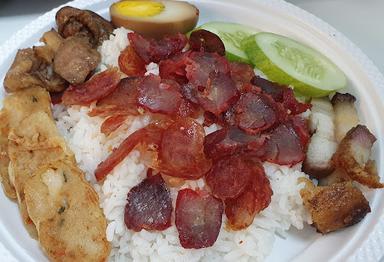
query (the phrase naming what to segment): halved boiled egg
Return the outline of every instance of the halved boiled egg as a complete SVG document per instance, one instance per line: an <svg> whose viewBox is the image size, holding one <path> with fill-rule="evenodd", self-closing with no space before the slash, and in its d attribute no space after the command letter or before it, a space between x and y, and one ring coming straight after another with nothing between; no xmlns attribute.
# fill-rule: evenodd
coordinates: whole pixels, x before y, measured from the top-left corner
<svg viewBox="0 0 384 262"><path fill-rule="evenodd" d="M190 31L196 26L199 16L199 10L193 5L187 2L179 1L165 1L137 0L124 0L113 4L110 6L110 13L113 24L118 27L122 26L129 29L149 37L159 38L160 37L167 34L173 34L178 32L185 33Z"/></svg>

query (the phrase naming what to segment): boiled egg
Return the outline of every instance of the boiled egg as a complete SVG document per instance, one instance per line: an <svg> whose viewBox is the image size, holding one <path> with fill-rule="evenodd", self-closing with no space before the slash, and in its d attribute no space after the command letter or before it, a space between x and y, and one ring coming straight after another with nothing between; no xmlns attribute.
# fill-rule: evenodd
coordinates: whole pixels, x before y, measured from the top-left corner
<svg viewBox="0 0 384 262"><path fill-rule="evenodd" d="M125 0L111 4L110 11L112 22L117 28L122 26L148 37L158 38L164 35L178 33L176 32L184 33L188 32L196 26L199 16L199 10L193 5L187 2L181 1L162 1L140 0Z"/></svg>

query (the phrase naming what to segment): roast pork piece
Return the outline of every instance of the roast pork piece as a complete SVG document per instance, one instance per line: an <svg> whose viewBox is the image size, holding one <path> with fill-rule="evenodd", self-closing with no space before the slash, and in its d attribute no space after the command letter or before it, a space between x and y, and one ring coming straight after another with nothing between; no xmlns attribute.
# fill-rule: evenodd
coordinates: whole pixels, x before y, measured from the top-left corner
<svg viewBox="0 0 384 262"><path fill-rule="evenodd" d="M360 190L353 186L352 182L347 182L337 183L330 186L320 187L315 187L310 180L307 180L306 187L300 191L305 207L307 208L312 218L313 224L320 233L325 234L346 227L353 225L361 221L371 210L368 202Z"/></svg>
<svg viewBox="0 0 384 262"><path fill-rule="evenodd" d="M310 140L307 151L306 158L303 164L303 171L313 177L319 179L327 176L334 170L331 159L336 150L337 146L335 139L334 132L335 128L334 123L334 113L332 105L327 98L312 99L312 107L309 122L310 129L313 134Z"/></svg>
<svg viewBox="0 0 384 262"><path fill-rule="evenodd" d="M333 159L334 166L338 169L342 171L347 175L349 179L356 181L371 188L383 188L384 186L380 181L376 167L375 161L370 159L371 151L373 145L376 140L375 136L370 132L366 126L362 125L358 125L351 129L342 140L339 145L336 153L334 154Z"/></svg>
<svg viewBox="0 0 384 262"><path fill-rule="evenodd" d="M337 92L332 98L331 102L332 102L333 107L335 115L335 137L338 144L342 140L350 129L354 127L359 123L359 119L355 105L356 98L352 95L348 93L342 94Z"/></svg>

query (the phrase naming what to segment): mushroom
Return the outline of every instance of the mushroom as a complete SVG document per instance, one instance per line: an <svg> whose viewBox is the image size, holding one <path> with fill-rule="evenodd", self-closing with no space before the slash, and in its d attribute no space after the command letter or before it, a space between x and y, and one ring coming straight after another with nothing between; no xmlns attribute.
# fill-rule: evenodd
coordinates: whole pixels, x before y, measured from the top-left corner
<svg viewBox="0 0 384 262"><path fill-rule="evenodd" d="M65 6L60 9L56 14L56 22L58 27L58 31L61 36L65 38L72 36L83 36L87 37L90 43L95 47L101 45L104 40L108 39L114 28L112 24L97 14L89 10L82 10L69 6Z"/></svg>

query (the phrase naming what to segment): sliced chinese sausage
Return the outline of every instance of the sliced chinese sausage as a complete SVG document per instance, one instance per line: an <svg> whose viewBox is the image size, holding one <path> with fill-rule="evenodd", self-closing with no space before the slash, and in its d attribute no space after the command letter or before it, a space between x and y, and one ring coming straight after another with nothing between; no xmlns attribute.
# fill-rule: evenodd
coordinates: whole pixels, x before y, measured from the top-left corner
<svg viewBox="0 0 384 262"><path fill-rule="evenodd" d="M224 156L233 154L237 152L247 152L258 151L264 144L266 140L266 135L248 135L243 131L235 127L231 126L216 131L206 136L204 144L204 150L207 156L213 159L219 159Z"/></svg>
<svg viewBox="0 0 384 262"><path fill-rule="evenodd" d="M284 92L283 93L283 99L282 103L285 109L286 107L287 111L288 109L290 114L295 115L302 113L306 111L311 108L311 104L309 103L302 103L300 102L295 98L293 90L289 88L285 88Z"/></svg>
<svg viewBox="0 0 384 262"><path fill-rule="evenodd" d="M102 181L114 168L118 164L137 146L142 143L149 144L154 144L159 145L161 140L163 131L163 127L160 127L154 124L152 124L138 130L130 135L116 148L113 151L105 160L98 165L95 171L95 176L98 181Z"/></svg>
<svg viewBox="0 0 384 262"><path fill-rule="evenodd" d="M155 62L157 63L174 55L180 53L187 43L187 39L186 36L180 33L174 35L168 36L163 37L165 38L154 40L156 39L149 39L144 37L139 34L133 32L128 34L129 40L134 49L141 59L147 64L151 62Z"/></svg>
<svg viewBox="0 0 384 262"><path fill-rule="evenodd" d="M252 135L256 134L269 128L279 121L281 112L279 112L278 104L269 96L263 94L245 93L240 98L238 102L234 108L235 118L237 124L239 128Z"/></svg>
<svg viewBox="0 0 384 262"><path fill-rule="evenodd" d="M261 89L264 93L269 95L277 102L282 102L283 100L283 93L284 89L283 86L277 84L266 79L262 78L258 76L255 76L251 81L252 84L257 86L261 88Z"/></svg>
<svg viewBox="0 0 384 262"><path fill-rule="evenodd" d="M206 87L203 92L198 92L197 99L199 103L204 110L212 113L218 115L223 112L227 110L230 106L236 102L238 98L237 90L234 82L228 74L220 73L211 73L209 80Z"/></svg>
<svg viewBox="0 0 384 262"><path fill-rule="evenodd" d="M167 175L189 179L198 179L208 172L212 164L211 160L207 158L204 153L204 138L205 134L204 129L201 125L191 118L184 118L177 120L164 131L162 140L159 151L161 163L161 172Z"/></svg>
<svg viewBox="0 0 384 262"><path fill-rule="evenodd" d="M137 232L143 229L148 230L163 230L171 226L172 202L170 192L165 183L161 175L153 175L148 177L138 185L132 188L127 195L127 203L125 209L124 220L127 228Z"/></svg>
<svg viewBox="0 0 384 262"><path fill-rule="evenodd" d="M128 115L138 115L137 106L137 102L138 92L137 88L142 78L132 77L124 78L119 82L116 88L112 93L98 101L95 108L88 114L91 116L97 116L95 115L107 116L117 114L121 114L125 113Z"/></svg>
<svg viewBox="0 0 384 262"><path fill-rule="evenodd" d="M105 119L100 128L100 131L104 134L108 136L109 135L123 124L127 117L127 115L121 114L118 114L114 115Z"/></svg>
<svg viewBox="0 0 384 262"><path fill-rule="evenodd" d="M190 249L192 248L196 249L208 247L212 246L216 241L220 231L222 220L223 208L223 204L221 200L217 199L205 192L201 191L196 191L189 189L183 189L178 192L176 203L175 218L175 222L179 235L179 239L182 247Z"/></svg>
<svg viewBox="0 0 384 262"><path fill-rule="evenodd" d="M123 50L120 54L118 58L118 62L120 70L128 76L144 76L145 72L146 72L145 63L137 54L135 51L132 46L129 46Z"/></svg>
<svg viewBox="0 0 384 262"><path fill-rule="evenodd" d="M263 168L260 163L254 161L253 169L253 173L252 180L242 194L236 198L230 199L225 200L225 213L228 219L227 225L233 230L240 230L246 228L251 225L253 221L255 216L269 205L271 201L271 197L273 193L268 179L265 175Z"/></svg>
<svg viewBox="0 0 384 262"><path fill-rule="evenodd" d="M262 154L261 159L270 162L282 165L293 165L300 162L304 160L305 154L305 149L299 137L291 123L282 123L271 131L269 134L269 138L263 147L264 152Z"/></svg>
<svg viewBox="0 0 384 262"><path fill-rule="evenodd" d="M189 39L190 49L196 51L203 51L211 53L216 53L222 56L225 56L225 48L224 44L219 37L215 34L206 30L202 29L200 29L192 32Z"/></svg>
<svg viewBox="0 0 384 262"><path fill-rule="evenodd" d="M71 86L63 93L62 100L63 104L68 105L88 105L95 101L96 101L109 95L117 86L120 81L120 73L116 68L112 68L95 75L89 80L81 85Z"/></svg>
<svg viewBox="0 0 384 262"><path fill-rule="evenodd" d="M251 65L245 63L237 62L230 62L230 73L233 80L235 81L237 89L242 93L249 91L251 91L260 92L260 88L251 84L252 79L256 76L253 69Z"/></svg>
<svg viewBox="0 0 384 262"><path fill-rule="evenodd" d="M191 52L188 51L183 53L175 55L168 59L160 61L159 66L159 75L160 75L162 79L169 79L174 80L180 84L186 84L188 81L185 70L188 57L189 56Z"/></svg>
<svg viewBox="0 0 384 262"><path fill-rule="evenodd" d="M306 111L306 110L311 108L311 104L307 103L301 103L295 98L294 93L292 89L286 86L280 85L274 82L256 76L251 80L252 84L257 86L261 88L263 92L271 96L275 101L283 104L286 109L289 109L291 114L298 114Z"/></svg>
<svg viewBox="0 0 384 262"><path fill-rule="evenodd" d="M191 84L196 88L201 87L206 87L211 73L222 73L227 74L230 72L229 63L225 58L218 55L214 53L196 52L192 52L188 57L186 64L186 76Z"/></svg>
<svg viewBox="0 0 384 262"><path fill-rule="evenodd" d="M205 180L212 193L214 196L223 200L230 198L235 198L241 194L249 183L253 175L253 170L246 158L246 155L238 154L233 155L224 157L214 162L210 172L206 175Z"/></svg>
<svg viewBox="0 0 384 262"><path fill-rule="evenodd" d="M151 111L155 113L161 113L171 115L177 115L183 99L179 91L179 87L176 81L170 80L162 80L159 76L152 75L152 74L143 78L138 87L138 104Z"/></svg>

